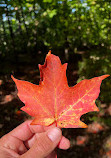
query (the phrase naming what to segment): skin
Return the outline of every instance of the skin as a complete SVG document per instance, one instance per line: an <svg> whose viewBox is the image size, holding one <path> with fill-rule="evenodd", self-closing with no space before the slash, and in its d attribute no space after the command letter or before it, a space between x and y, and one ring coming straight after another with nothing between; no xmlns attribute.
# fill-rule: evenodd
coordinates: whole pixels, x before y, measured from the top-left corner
<svg viewBox="0 0 111 158"><path fill-rule="evenodd" d="M17 127L9 133L4 136L0 139L0 157L3 158L55 158L56 156L56 147L66 150L67 149L70 147L70 143L68 139L63 136L62 137L62 133L60 129L56 127L55 126L54 124L48 127L46 127L39 125L30 125L31 121L32 120L27 120L29 121L26 121Z"/></svg>

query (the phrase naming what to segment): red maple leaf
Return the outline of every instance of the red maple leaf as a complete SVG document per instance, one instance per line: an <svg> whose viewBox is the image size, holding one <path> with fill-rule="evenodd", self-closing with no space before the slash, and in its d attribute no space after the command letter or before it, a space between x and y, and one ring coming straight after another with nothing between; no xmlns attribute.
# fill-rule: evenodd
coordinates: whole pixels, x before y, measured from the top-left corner
<svg viewBox="0 0 111 158"><path fill-rule="evenodd" d="M42 125L47 126L55 122L57 126L61 128L76 128L80 127L84 128L88 126L87 125L80 121L80 116L84 114L91 111L98 111L98 109L95 104L95 100L96 100L99 94L100 90L100 85L103 79L104 79L110 75L105 75L98 77L93 78L88 80L86 79L80 82L76 85L72 87L69 87L67 81L66 73L67 65L66 63L62 65L60 60L58 56L53 55L50 51L46 57L46 59L44 65L39 65L40 73L40 81L39 85L36 85L26 81L19 80L15 79L12 75L12 78L16 84L18 91L18 95L20 99L25 105L25 106L21 108L24 111L35 118L32 122L31 124L38 124Z"/></svg>

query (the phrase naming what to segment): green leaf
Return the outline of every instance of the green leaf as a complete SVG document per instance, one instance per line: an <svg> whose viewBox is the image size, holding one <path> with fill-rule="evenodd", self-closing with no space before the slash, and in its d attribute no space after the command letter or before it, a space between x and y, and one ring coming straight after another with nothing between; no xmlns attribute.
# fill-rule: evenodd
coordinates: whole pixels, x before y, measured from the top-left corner
<svg viewBox="0 0 111 158"><path fill-rule="evenodd" d="M54 0L43 0L44 3L50 3Z"/></svg>

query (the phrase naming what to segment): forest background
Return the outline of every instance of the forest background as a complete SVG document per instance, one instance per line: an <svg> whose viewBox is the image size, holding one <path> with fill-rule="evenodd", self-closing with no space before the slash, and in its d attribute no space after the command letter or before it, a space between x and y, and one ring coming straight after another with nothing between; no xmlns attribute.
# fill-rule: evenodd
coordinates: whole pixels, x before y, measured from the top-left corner
<svg viewBox="0 0 111 158"><path fill-rule="evenodd" d="M1 95L0 100L0 136L4 135L26 119L29 117L26 114L20 111L20 107L24 104L18 99L16 87L10 77L11 73L17 78L26 80L38 84L40 79L39 75L38 64L43 64L45 57L49 50L52 50L52 53L59 56L63 63L68 62L67 76L69 85L72 86L83 79L87 78L88 79L93 77L111 73L111 0L13 0L1 0L0 3L0 83L1 87L0 94ZM101 93L96 102L100 110L100 113L92 113L86 114L80 119L89 124L88 129L71 129L63 130L64 133L71 141L72 146L70 150L64 151L58 150L60 157L73 157L82 158L80 157L93 158L108 157L111 153L111 136L110 132L111 128L111 80L110 77L103 81L101 88Z"/></svg>

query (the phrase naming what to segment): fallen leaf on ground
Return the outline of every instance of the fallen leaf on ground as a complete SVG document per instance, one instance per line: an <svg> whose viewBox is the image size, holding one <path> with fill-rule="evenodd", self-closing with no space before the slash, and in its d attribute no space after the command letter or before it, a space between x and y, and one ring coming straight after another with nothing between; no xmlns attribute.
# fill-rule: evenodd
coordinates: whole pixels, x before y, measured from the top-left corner
<svg viewBox="0 0 111 158"><path fill-rule="evenodd" d="M88 140L88 136L77 136L76 143L76 145L82 146L80 145L85 145Z"/></svg>
<svg viewBox="0 0 111 158"><path fill-rule="evenodd" d="M104 129L104 128L101 124L97 122L93 122L93 123L88 125L88 127L87 131L90 133L95 133L95 134L100 132L101 131L105 130Z"/></svg>

